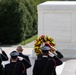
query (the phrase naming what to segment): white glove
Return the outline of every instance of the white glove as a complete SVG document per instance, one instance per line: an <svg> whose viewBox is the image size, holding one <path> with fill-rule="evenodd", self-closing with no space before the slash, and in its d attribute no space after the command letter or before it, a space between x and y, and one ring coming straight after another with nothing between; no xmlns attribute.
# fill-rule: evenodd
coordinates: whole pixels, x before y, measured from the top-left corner
<svg viewBox="0 0 76 75"><path fill-rule="evenodd" d="M52 48L55 52L57 49L52 46L51 45L51 50Z"/></svg>
<svg viewBox="0 0 76 75"><path fill-rule="evenodd" d="M18 57L20 61L21 60L22 62L23 58L22 57Z"/></svg>
<svg viewBox="0 0 76 75"><path fill-rule="evenodd" d="M49 56L54 57L54 54L50 52L49 51Z"/></svg>
<svg viewBox="0 0 76 75"><path fill-rule="evenodd" d="M0 48L0 54L2 54L2 50L3 51L1 47Z"/></svg>
<svg viewBox="0 0 76 75"><path fill-rule="evenodd" d="M54 50L54 55L58 56L57 55L56 50L55 52Z"/></svg>
<svg viewBox="0 0 76 75"><path fill-rule="evenodd" d="M0 50L3 51L1 47L0 46Z"/></svg>

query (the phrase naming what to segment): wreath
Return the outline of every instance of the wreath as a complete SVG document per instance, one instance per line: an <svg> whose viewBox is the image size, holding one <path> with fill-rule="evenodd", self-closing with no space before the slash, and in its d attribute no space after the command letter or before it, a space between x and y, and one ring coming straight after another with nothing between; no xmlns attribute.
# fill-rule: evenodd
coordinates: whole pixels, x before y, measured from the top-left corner
<svg viewBox="0 0 76 75"><path fill-rule="evenodd" d="M40 37L36 39L34 45L34 49L37 56L38 54L42 53L41 47L45 45L46 45L50 46L55 47L54 39L48 36L42 35ZM50 48L50 52L53 52L52 48L51 50Z"/></svg>

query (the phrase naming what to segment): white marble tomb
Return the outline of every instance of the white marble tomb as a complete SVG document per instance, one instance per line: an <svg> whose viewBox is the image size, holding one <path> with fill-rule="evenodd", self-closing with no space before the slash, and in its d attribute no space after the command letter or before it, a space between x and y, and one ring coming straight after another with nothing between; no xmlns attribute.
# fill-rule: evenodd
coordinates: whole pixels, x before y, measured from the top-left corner
<svg viewBox="0 0 76 75"><path fill-rule="evenodd" d="M42 3L37 6L38 14L38 37L44 34L45 35L52 37L55 41L56 45L56 48L60 51L61 51L64 56L64 57L68 57L73 58L71 57L75 58L76 56L76 1L48 1L43 3Z"/></svg>

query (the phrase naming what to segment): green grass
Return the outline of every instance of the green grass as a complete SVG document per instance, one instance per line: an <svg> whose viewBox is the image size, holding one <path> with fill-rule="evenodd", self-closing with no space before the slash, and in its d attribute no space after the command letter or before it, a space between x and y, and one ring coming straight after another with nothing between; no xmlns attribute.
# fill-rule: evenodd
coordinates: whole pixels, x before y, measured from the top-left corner
<svg viewBox="0 0 76 75"><path fill-rule="evenodd" d="M25 45L37 39L38 35L34 35L36 36L33 36L30 38L19 43L21 45Z"/></svg>

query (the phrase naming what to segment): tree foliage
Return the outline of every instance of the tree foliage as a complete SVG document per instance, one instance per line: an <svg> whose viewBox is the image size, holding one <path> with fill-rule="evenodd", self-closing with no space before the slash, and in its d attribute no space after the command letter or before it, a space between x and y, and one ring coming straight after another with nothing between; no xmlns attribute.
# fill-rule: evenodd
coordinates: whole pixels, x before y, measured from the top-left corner
<svg viewBox="0 0 76 75"><path fill-rule="evenodd" d="M47 1L48 0L0 0L0 42L3 44L15 44L21 42L21 41L26 39L36 34L37 34L37 29L38 31L37 27L38 29L37 22L37 5L40 3Z"/></svg>
<svg viewBox="0 0 76 75"><path fill-rule="evenodd" d="M22 40L23 36L22 32L23 34L23 29L20 21L21 15L21 11L19 11L19 2L15 0L3 0L5 1L1 2L0 7L0 42L3 44L13 44L17 42L20 42Z"/></svg>

